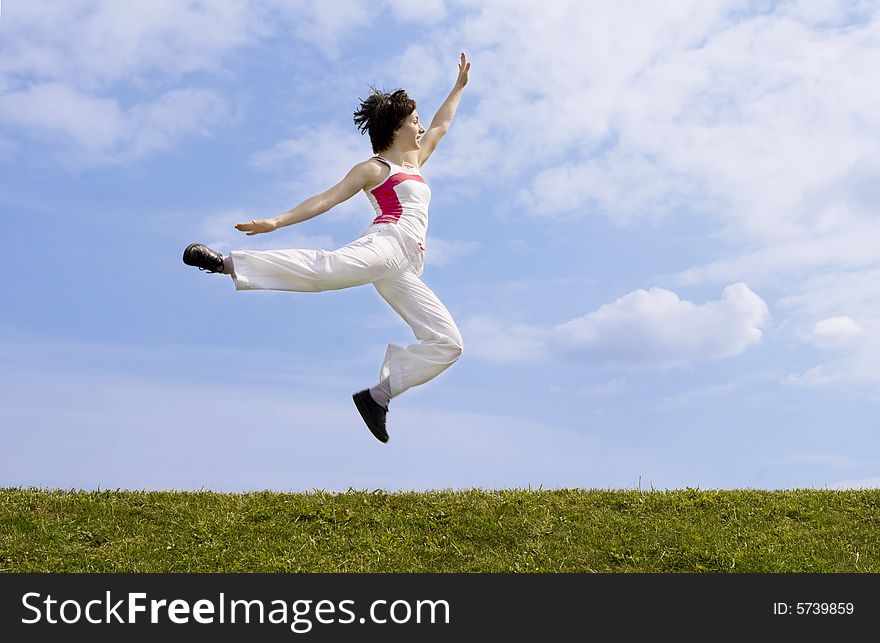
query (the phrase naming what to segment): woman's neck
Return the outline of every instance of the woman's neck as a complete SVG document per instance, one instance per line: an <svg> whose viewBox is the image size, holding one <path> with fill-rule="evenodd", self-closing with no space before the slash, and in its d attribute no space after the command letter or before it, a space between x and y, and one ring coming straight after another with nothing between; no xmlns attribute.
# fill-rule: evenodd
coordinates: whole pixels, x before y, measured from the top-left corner
<svg viewBox="0 0 880 643"><path fill-rule="evenodd" d="M405 152L393 146L387 149L377 153L384 158L398 165L403 166L407 164L405 160L406 152ZM410 162L408 165L412 165Z"/></svg>

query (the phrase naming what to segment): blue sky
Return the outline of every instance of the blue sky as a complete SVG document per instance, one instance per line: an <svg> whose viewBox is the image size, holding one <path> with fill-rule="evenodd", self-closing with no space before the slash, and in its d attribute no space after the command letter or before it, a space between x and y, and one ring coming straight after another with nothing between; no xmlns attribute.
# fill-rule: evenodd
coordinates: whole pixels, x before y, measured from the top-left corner
<svg viewBox="0 0 880 643"><path fill-rule="evenodd" d="M877 216L880 179L880 87L869 81L880 64L880 17L875 2L774 2L421 2L143 1L4 2L0 17L0 233L7 260L0 346L0 486L248 490L426 489L483 487L700 488L876 487L880 482L880 223ZM274 216L332 185L372 152L351 117L370 85L407 88L428 122L452 86L461 50L473 66L453 127L422 171L433 191L425 280L445 302L463 331L465 355L450 371L392 401L388 445L380 445L363 426L349 395L375 382L387 342L411 343L411 333L370 287L320 294L235 292L230 279L184 267L179 256L190 241L230 248L339 247L359 234L372 217L363 194L308 222L251 238L233 230L237 221Z"/></svg>

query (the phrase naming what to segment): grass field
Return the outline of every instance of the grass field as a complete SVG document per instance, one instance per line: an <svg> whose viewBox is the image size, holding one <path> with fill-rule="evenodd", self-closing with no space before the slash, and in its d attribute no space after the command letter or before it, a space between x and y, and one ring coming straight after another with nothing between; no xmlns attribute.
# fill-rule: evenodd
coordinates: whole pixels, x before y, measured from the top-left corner
<svg viewBox="0 0 880 643"><path fill-rule="evenodd" d="M225 494L209 492L50 491L0 488L0 572L18 572L880 572L880 491L785 490L781 491L687 489L676 491L602 490L486 490L391 493L375 491Z"/></svg>

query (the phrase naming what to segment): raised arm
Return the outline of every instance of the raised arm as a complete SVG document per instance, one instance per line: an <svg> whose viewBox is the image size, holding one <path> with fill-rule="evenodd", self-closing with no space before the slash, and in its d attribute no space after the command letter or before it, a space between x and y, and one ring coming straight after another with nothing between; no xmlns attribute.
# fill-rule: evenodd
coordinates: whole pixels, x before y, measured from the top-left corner
<svg viewBox="0 0 880 643"><path fill-rule="evenodd" d="M450 93L435 115L426 133L422 136L419 151L419 167L425 163L448 130L455 115L461 97L462 91L468 81L468 75L471 65L463 51L460 55L459 74Z"/></svg>
<svg viewBox="0 0 880 643"><path fill-rule="evenodd" d="M377 162L365 161L354 166L341 181L326 191L320 194L307 199L295 207L271 219L262 219L236 224L235 228L242 232L246 232L248 236L270 232L278 228L302 222L315 217L327 211L350 198L363 188L377 183L381 180L383 169Z"/></svg>

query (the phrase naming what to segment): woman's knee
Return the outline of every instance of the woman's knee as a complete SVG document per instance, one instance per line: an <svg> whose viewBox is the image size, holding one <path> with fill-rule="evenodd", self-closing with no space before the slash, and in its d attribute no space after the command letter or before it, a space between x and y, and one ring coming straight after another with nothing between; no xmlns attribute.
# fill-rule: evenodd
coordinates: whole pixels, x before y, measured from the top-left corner
<svg viewBox="0 0 880 643"><path fill-rule="evenodd" d="M451 363L453 363L459 359L463 352L463 342L460 334L457 333L447 339L446 347Z"/></svg>

